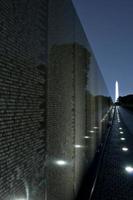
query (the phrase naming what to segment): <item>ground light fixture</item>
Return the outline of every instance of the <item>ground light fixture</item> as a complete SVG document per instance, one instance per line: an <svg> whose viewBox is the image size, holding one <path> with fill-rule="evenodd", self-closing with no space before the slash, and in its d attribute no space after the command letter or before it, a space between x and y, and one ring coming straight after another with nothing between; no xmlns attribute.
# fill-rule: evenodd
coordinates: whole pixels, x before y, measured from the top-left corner
<svg viewBox="0 0 133 200"><path fill-rule="evenodd" d="M57 160L55 163L60 166L64 166L67 165L67 162L63 160Z"/></svg>
<svg viewBox="0 0 133 200"><path fill-rule="evenodd" d="M82 146L77 144L76 143L75 148L81 148Z"/></svg>
<svg viewBox="0 0 133 200"><path fill-rule="evenodd" d="M85 139L89 139L91 137L89 136L84 136Z"/></svg>
<svg viewBox="0 0 133 200"><path fill-rule="evenodd" d="M88 132L93 133L96 131L91 130Z"/></svg>
<svg viewBox="0 0 133 200"><path fill-rule="evenodd" d="M132 174L133 174L133 167L131 166L126 166L125 169L127 173Z"/></svg>
<svg viewBox="0 0 133 200"><path fill-rule="evenodd" d="M98 129L100 128L98 127L92 127L97 130Z"/></svg>
<svg viewBox="0 0 133 200"><path fill-rule="evenodd" d="M126 139L124 138L120 138L120 140L124 141Z"/></svg>
<svg viewBox="0 0 133 200"><path fill-rule="evenodd" d="M128 148L127 147L123 147L122 150L123 151L128 151Z"/></svg>

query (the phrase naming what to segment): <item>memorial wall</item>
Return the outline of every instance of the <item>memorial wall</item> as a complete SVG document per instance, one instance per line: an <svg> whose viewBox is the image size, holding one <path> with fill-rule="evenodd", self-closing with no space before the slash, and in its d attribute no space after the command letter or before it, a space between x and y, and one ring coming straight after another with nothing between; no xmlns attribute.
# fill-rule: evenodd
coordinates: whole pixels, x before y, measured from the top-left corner
<svg viewBox="0 0 133 200"><path fill-rule="evenodd" d="M47 43L48 19L48 2L44 0L1 0L0 3L0 200L40 200L45 199L46 179L46 135L46 110L47 88L46 84L47 70L47 51L48 47Z"/></svg>
<svg viewBox="0 0 133 200"><path fill-rule="evenodd" d="M71 0L1 0L0 3L0 128L0 200L74 200L81 185L82 179L86 171L93 161L96 152L101 142L103 142L106 134L106 130L109 117L109 111L111 107L111 99L93 53L84 32Z"/></svg>

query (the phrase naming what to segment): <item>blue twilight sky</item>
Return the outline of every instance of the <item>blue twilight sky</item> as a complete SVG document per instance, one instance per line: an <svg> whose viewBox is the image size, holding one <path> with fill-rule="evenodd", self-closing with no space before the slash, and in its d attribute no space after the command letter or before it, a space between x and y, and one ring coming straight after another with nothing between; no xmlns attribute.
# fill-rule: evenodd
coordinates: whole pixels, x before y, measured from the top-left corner
<svg viewBox="0 0 133 200"><path fill-rule="evenodd" d="M74 4L83 26L89 41L91 45L98 63L101 70L110 93L114 99L114 91L115 81L118 80L120 89L120 95L122 96L131 93L133 94L133 34L133 0L73 0Z"/></svg>

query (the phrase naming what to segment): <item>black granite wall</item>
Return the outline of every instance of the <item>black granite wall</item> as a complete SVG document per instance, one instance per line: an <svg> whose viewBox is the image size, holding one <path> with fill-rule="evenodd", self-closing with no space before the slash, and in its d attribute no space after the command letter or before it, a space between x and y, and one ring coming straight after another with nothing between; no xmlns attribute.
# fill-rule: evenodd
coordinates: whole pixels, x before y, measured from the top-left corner
<svg viewBox="0 0 133 200"><path fill-rule="evenodd" d="M47 80L47 24L48 19L47 14L47 8L48 4L47 0L1 0L0 3L0 200L13 200L24 199L41 200L45 198L45 169L46 147L46 102L47 92L46 88Z"/></svg>
<svg viewBox="0 0 133 200"><path fill-rule="evenodd" d="M0 3L0 200L74 200L79 189L82 178L87 168L93 160L95 153L100 142L103 138L107 124L108 118L107 112L110 106L109 95L107 89L92 51L84 32L71 0L1 0Z"/></svg>
<svg viewBox="0 0 133 200"><path fill-rule="evenodd" d="M47 200L73 200L76 196L81 184L83 176L93 160L98 147L103 137L107 126L108 116L103 120L104 116L108 110L110 105L107 98L109 95L105 84L91 48L89 44L79 19L71 1L69 0L57 0L59 1L49 0L48 37L48 115L48 120L47 133L48 137L47 144L48 159L47 166Z"/></svg>

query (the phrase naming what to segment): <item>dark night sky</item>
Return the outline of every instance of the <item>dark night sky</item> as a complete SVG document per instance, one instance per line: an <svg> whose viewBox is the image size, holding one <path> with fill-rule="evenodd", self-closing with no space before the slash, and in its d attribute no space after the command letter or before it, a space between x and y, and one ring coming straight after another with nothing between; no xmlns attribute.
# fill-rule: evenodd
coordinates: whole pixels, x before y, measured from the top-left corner
<svg viewBox="0 0 133 200"><path fill-rule="evenodd" d="M120 96L126 95L133 92L133 32L133 0L73 0L74 3L79 16L85 31L93 50L102 73L107 84L107 86L112 97L114 98L114 89L115 81L118 80L120 89Z"/></svg>

